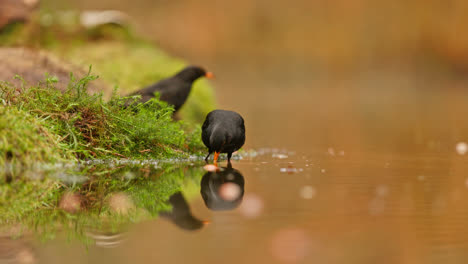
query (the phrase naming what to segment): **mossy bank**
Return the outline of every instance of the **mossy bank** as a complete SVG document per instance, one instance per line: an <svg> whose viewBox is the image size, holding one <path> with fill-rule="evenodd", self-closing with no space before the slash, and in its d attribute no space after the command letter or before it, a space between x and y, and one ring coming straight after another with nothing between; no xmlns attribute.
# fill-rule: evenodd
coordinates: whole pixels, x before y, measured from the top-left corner
<svg viewBox="0 0 468 264"><path fill-rule="evenodd" d="M172 108L155 99L142 106L132 109L123 107L123 95L168 76L179 70L188 63L168 55L153 44L136 35L126 26L103 25L90 29L81 28L77 23L61 23L60 15L42 12L36 20L27 25L13 25L1 32L0 37L5 48L12 46L26 47L28 52L41 52L30 71L21 60L28 60L32 56L24 56L20 59L5 59L0 62L0 76L3 81L0 85L0 166L8 163L27 165L37 161L52 162L60 160L103 158L130 158L134 159L179 157L197 153L203 149L200 137L199 125L206 113L214 108L213 88L204 80L196 82L186 104L180 111L181 121L172 121ZM53 21L44 23L44 15ZM12 57L12 51L5 52ZM16 67L16 73L10 70Z"/></svg>

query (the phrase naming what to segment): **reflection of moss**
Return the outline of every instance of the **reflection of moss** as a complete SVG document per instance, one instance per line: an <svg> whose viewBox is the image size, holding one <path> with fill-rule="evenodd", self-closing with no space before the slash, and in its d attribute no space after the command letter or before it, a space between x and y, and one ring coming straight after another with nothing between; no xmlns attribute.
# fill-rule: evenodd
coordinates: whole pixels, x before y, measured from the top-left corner
<svg viewBox="0 0 468 264"><path fill-rule="evenodd" d="M88 240L86 232L96 230L104 230L110 232L117 232L128 224L155 218L159 212L169 210L170 206L166 202L170 196L181 189L187 181L199 183L203 170L199 167L185 167L168 163L159 168L149 165L114 165L110 164L92 165L83 170L77 171L74 167L70 169L34 170L33 175L26 171L21 179L15 179L10 184L0 184L0 225L3 232L15 226L15 230L31 231L36 232L40 238L47 239L53 238L58 230L65 231L71 237ZM72 212L63 209L62 203L66 193L74 193L79 197L80 209ZM132 205L131 209L121 210L110 201L116 193L127 198ZM55 176L63 178L63 174L68 176L64 179L72 179L74 175L81 175L88 178L83 183L72 182L66 183L51 179ZM39 174L48 178L40 181L26 179L25 177ZM109 167L117 167L110 170Z"/></svg>
<svg viewBox="0 0 468 264"><path fill-rule="evenodd" d="M148 181L148 179L140 179L134 182L132 186L128 188L128 192L132 197L137 205L142 208L144 208L153 216L162 210L167 210L170 208L165 203L162 207L161 201L165 201L174 193L181 190L183 186L187 186L189 188L193 188L193 186L187 183L197 182L197 189L199 189L199 184L203 171L199 168L181 168L176 165L166 165L159 174L153 175L156 179ZM168 187L163 189L157 187L161 184ZM159 190L156 193L155 190Z"/></svg>

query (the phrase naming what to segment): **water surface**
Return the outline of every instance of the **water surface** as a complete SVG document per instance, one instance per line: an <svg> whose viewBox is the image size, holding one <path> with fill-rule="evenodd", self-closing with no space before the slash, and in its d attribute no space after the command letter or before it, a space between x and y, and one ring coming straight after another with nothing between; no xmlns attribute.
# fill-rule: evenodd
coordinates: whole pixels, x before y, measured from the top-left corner
<svg viewBox="0 0 468 264"><path fill-rule="evenodd" d="M39 263L100 263L104 262L127 263L152 263L157 260L166 263L180 263L189 260L194 263L218 262L231 263L377 263L462 263L467 258L468 246L466 222L468 218L466 203L468 197L466 169L467 165L462 156L449 159L443 156L415 155L407 157L375 154L366 158L356 158L342 150L334 149L312 155L303 155L286 150L262 149L243 157L232 164L237 176L214 176L202 169L203 163L197 162L178 167L175 171L184 177L181 191L172 193L170 204L180 212L168 211L159 217L149 218L114 232L99 232L95 229L90 243L77 239L66 239L71 236L66 231L54 239L41 242L28 236L14 240L3 239L1 243L16 249L1 254L3 258L19 257L37 259ZM232 202L220 200L220 185L229 181L243 187L236 201ZM218 206L205 202L200 190L218 198ZM158 174L158 179L173 177L174 170ZM190 216L188 221L176 221L177 216L184 218L187 211ZM228 170L224 161L221 165ZM211 184L206 183L211 176Z"/></svg>

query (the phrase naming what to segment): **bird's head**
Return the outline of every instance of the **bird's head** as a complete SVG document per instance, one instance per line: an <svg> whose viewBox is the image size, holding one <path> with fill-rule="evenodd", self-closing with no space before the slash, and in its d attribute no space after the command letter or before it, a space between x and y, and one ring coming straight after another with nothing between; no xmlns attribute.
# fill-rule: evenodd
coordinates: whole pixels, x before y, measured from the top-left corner
<svg viewBox="0 0 468 264"><path fill-rule="evenodd" d="M201 77L211 78L215 78L214 77L213 73L207 71L201 67L197 66L187 66L182 70L178 73L175 76L185 81L192 82Z"/></svg>

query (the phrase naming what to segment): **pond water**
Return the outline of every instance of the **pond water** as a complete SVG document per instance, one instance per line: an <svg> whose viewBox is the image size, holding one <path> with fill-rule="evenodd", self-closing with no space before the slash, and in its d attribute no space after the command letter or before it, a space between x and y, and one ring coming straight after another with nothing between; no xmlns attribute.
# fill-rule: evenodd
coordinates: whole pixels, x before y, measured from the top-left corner
<svg viewBox="0 0 468 264"><path fill-rule="evenodd" d="M37 221L41 231L35 234L28 232L17 238L11 239L6 236L18 231L14 228L3 229L4 235L0 241L0 260L6 263L110 263L181 263L189 260L193 263L221 262L227 263L462 263L467 259L468 178L465 172L468 166L463 157L459 155L452 158L442 155L417 155L411 156L374 154L364 158L349 154L344 150L331 148L322 153L305 154L279 149L258 149L244 154L232 163L232 168L227 167L225 161L221 162L221 171L209 172L203 168L205 163L197 160L163 163L155 161L135 162L122 161L113 163L91 162L77 169L70 166L58 166L46 173L48 177L66 179L64 185L69 191L63 191L55 211L68 210L73 215L85 215L71 220L74 226L52 228L54 221ZM81 208L76 209L70 195L77 186L92 180L92 175L99 175L110 168L109 180L100 180L88 185L88 192L79 191ZM120 215L117 219L110 219L105 209L101 209L104 220L97 220L92 217L99 202L92 203L104 195L108 197L100 206ZM172 208L158 204L155 200L168 198ZM70 168L74 171L88 171L71 177ZM179 191L174 191L175 185L183 186ZM164 211L159 217L151 213ZM129 213L133 210L144 212Z"/></svg>
<svg viewBox="0 0 468 264"><path fill-rule="evenodd" d="M16 225L3 229L0 244L0 263L186 263L360 263L468 263L468 121L466 69L454 69L438 55L425 55L435 47L408 46L385 44L385 35L392 21L374 12L377 23L384 22L382 27L368 28L375 20L363 20L366 27L355 27L362 35L356 40L341 21L320 20L321 7L313 9L317 16L311 16L309 10L283 1L276 1L276 9L268 9L271 1L256 1L259 5L249 5L254 1L228 2L213 1L206 6L197 1L147 1L107 1L79 1L78 6L85 9L100 8L121 8L137 19L138 29L155 39L165 48L195 63L204 65L218 77L213 82L220 108L236 110L246 119L247 138L245 150L223 173L213 174L206 171L201 157L172 162L147 161L142 164L123 161L112 164L85 164L76 171L73 164L64 171L53 167L46 173L29 172L27 177L40 178L44 176L65 181L59 190L67 196L50 196L51 205L37 205L43 208L61 206L72 213L70 219L59 214L51 222L39 213L29 218L39 220L40 234L28 232L12 240L9 235L19 233ZM340 71L341 65L327 64L327 55L343 62L349 67ZM43 1L51 7L69 4L62 1ZM414 32L408 38L426 39L427 35ZM100 181L92 181L95 173L108 176ZM348 45L359 50L359 54L347 54ZM245 8L252 8L245 23ZM102 211L106 217L102 219L93 217ZM364 62L374 62L369 68L361 67ZM320 37L310 34L309 24ZM331 17L339 20L347 11ZM277 15L287 7L287 16ZM393 8L383 7L379 12L384 13ZM392 31L400 39L399 27ZM408 7L399 5L406 15ZM51 223L62 220L58 227ZM414 23L419 31L422 24Z"/></svg>

